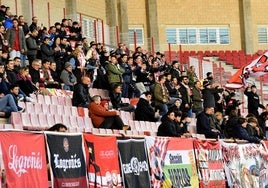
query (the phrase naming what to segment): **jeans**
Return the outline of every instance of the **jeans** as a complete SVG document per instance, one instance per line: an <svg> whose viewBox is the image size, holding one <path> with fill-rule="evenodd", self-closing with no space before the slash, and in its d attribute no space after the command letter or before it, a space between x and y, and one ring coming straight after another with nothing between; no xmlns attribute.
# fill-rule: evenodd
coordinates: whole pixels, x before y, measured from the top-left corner
<svg viewBox="0 0 268 188"><path fill-rule="evenodd" d="M5 95L4 97L0 98L0 111L11 112L17 112L18 110L18 108L16 104L12 95L10 94Z"/></svg>

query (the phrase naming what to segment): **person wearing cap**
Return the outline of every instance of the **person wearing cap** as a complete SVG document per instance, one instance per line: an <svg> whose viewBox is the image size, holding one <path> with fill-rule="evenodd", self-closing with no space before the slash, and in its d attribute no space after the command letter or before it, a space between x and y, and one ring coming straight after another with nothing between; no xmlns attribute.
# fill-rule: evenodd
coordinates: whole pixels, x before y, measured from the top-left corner
<svg viewBox="0 0 268 188"><path fill-rule="evenodd" d="M259 107L263 109L265 109L265 108L260 102L259 95L257 93L257 89L255 85L250 86L246 87L245 91L244 92L245 96L246 95L248 99L248 113L254 114L258 119L259 116L258 107L259 109Z"/></svg>
<svg viewBox="0 0 268 188"><path fill-rule="evenodd" d="M88 60L92 57L92 52L95 51L96 51L97 45L94 41L91 41L90 44L89 50L87 52L85 59Z"/></svg>
<svg viewBox="0 0 268 188"><path fill-rule="evenodd" d="M72 67L71 63L67 62L65 64L65 68L61 73L60 79L61 79L64 85L63 84L63 89L68 90L69 90L73 91L74 87L74 86L77 82L77 78L75 76L72 72Z"/></svg>
<svg viewBox="0 0 268 188"><path fill-rule="evenodd" d="M172 68L171 66L170 72L172 75L172 77L176 77L178 80L181 76L181 72L179 68L179 64L180 65L178 61L176 60L175 59L172 63Z"/></svg>
<svg viewBox="0 0 268 188"><path fill-rule="evenodd" d="M209 81L211 85L215 83L214 76L212 72L207 72L206 75L207 77L204 79L207 81Z"/></svg>

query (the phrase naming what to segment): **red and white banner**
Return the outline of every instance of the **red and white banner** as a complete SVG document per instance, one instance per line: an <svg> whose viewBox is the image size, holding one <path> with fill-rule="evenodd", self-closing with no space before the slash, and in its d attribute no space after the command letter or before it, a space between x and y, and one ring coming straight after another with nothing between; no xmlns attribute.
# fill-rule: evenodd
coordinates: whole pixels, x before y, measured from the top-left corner
<svg viewBox="0 0 268 188"><path fill-rule="evenodd" d="M84 134L84 137L86 145L86 150L89 154L88 173L89 183L89 187L97 187L106 188L114 187L122 188L122 180L120 175L120 171L118 157L118 151L117 146L116 137L105 137L97 136L90 134Z"/></svg>
<svg viewBox="0 0 268 188"><path fill-rule="evenodd" d="M223 161L222 154L219 142L203 140L194 140L193 142L195 151L196 161L198 169L199 175L200 188L224 188L226 187L225 182L225 177Z"/></svg>
<svg viewBox="0 0 268 188"><path fill-rule="evenodd" d="M245 187L264 188L268 187L268 157L267 152L264 147L260 144L254 144L250 143L246 144L226 143L221 141L222 152L224 161L225 171L227 178L229 187Z"/></svg>
<svg viewBox="0 0 268 188"><path fill-rule="evenodd" d="M193 147L193 143L192 139L176 138L152 137L145 137L149 159L151 170L152 179L152 183L154 188L167 187L190 187L195 188L199 186L198 177L196 169L196 164L195 160Z"/></svg>
<svg viewBox="0 0 268 188"><path fill-rule="evenodd" d="M44 135L40 134L21 132L1 132L0 139L3 157L5 170L6 175L7 187L12 188L47 188L48 186L47 164L46 159L45 144Z"/></svg>

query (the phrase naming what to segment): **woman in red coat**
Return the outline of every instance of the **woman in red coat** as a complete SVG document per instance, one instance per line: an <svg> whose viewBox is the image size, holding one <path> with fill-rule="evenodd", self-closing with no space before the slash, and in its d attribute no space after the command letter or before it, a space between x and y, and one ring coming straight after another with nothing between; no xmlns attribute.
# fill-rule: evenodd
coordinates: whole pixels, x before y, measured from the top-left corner
<svg viewBox="0 0 268 188"><path fill-rule="evenodd" d="M109 111L108 112L106 108L101 105L101 100L100 96L96 95L92 97L92 101L89 105L89 116L92 120L93 125L97 128L112 129L123 129L124 125L123 121L122 120L119 116L120 112L116 110Z"/></svg>

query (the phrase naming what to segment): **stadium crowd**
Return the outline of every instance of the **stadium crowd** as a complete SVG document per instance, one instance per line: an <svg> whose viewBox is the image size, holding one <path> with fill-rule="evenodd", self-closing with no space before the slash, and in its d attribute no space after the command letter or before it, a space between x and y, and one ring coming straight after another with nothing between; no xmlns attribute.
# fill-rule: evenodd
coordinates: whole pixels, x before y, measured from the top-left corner
<svg viewBox="0 0 268 188"><path fill-rule="evenodd" d="M194 66L181 70L182 66L179 61L166 62L165 55L159 52L152 54L138 46L134 52L128 49L125 44L119 43L115 50L108 50L107 46L93 41L89 42L82 34L79 23L70 19L63 19L48 28L38 24L38 17L33 17L30 26L25 22L23 15L19 16L12 15L10 8L2 5L0 12L0 95L0 109L7 117L11 112L23 111L24 109L18 106L18 101L32 102L31 93L39 94L43 88L55 88L73 91L72 105L79 107L89 108L89 116L92 120L94 127L99 128L127 129L120 117L120 111L133 112L135 120L144 121L161 121L157 135L162 136L191 137L188 128L192 117L197 118L197 133L203 134L208 138L238 138L258 143L265 138L266 127L265 123L268 118L268 109L261 105L255 86L250 86L245 89L245 94L248 98L248 115L244 119L239 111L240 101L236 99L235 92L222 87L213 78L213 72L208 72L205 80L200 80L196 75ZM102 96L90 96L89 87L110 90L110 101L102 100ZM121 98L139 98L138 103L134 106L128 103L123 103ZM259 107L266 109L259 115L258 111Z"/></svg>

